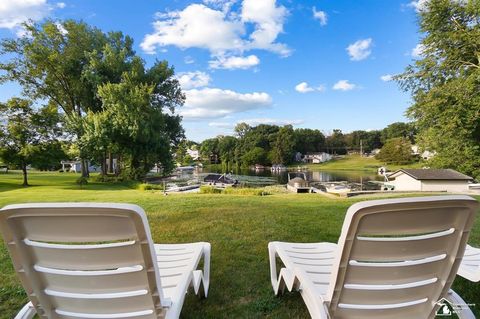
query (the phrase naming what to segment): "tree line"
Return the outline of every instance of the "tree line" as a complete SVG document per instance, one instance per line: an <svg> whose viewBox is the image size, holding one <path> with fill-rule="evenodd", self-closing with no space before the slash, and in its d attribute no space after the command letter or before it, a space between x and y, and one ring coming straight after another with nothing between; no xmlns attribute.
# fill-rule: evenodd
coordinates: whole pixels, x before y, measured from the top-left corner
<svg viewBox="0 0 480 319"><path fill-rule="evenodd" d="M140 178L156 164L163 166L166 172L174 166L172 152L184 136L181 118L175 111L184 103L185 97L174 74L174 69L165 61L156 61L150 67L133 51L133 39L120 32L104 32L85 23L71 20L61 22L47 21L41 24L25 23L25 36L13 39L3 39L0 44L0 55L4 58L0 64L0 83L17 82L22 88L22 98L16 97L0 105L0 157L3 162L21 168L25 174L24 185L28 184L26 177L26 166L38 164L40 157L51 158L52 153L44 156L50 150L55 150L58 156L68 155L67 149L73 149L82 163L82 177L88 177L88 162L100 164L102 175L107 175L106 159L116 157L118 169L112 173L134 179Z"/></svg>
<svg viewBox="0 0 480 319"><path fill-rule="evenodd" d="M202 158L214 163L221 163L227 167L248 167L255 164L267 165L278 164L288 165L295 161L295 156L298 152L304 155L310 153L326 152L330 154L343 155L352 151L356 152L369 153L376 149L380 149L387 141L397 138L401 138L404 144L410 145L415 142L416 128L412 123L395 122L381 130L357 130L347 134L336 128L331 134L326 135L317 129L299 128L295 129L290 125L281 126L262 124L255 126L251 126L246 123L238 123L234 130L234 136L219 136L205 140L197 146L190 142L184 144L184 151L178 153L177 158L185 164L192 160L184 157L187 147L196 147L200 152Z"/></svg>

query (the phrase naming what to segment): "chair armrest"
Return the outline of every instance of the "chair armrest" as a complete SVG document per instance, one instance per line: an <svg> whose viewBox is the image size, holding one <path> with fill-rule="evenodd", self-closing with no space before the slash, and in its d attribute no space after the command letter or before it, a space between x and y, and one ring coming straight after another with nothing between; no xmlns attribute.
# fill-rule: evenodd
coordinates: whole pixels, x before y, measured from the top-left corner
<svg viewBox="0 0 480 319"><path fill-rule="evenodd" d="M36 311L32 303L30 302L28 302L18 313L14 318L15 319L32 319L36 313Z"/></svg>

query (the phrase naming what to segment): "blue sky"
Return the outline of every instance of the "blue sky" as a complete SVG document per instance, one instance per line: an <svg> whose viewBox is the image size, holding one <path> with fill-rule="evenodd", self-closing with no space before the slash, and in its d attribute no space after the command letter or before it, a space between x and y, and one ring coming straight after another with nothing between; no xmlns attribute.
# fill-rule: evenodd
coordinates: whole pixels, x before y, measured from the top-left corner
<svg viewBox="0 0 480 319"><path fill-rule="evenodd" d="M20 22L28 18L40 21L45 18L60 19L80 19L105 31L120 30L134 38L136 52L150 64L157 59L167 59L174 67L187 97L186 105L178 110L184 117L183 123L188 138L197 141L220 134L231 134L236 123L243 121L255 125L259 123L276 124L292 124L296 127L316 128L326 132L339 128L346 132L358 129L380 129L395 121L405 121L404 113L410 102L409 95L401 91L395 82L388 81L390 75L399 73L419 55L418 44L420 37L416 24L416 11L423 1L397 0L344 1L230 0L165 1L144 0L130 1L66 0L62 1L40 0L2 0L0 7L0 37L14 37L21 33ZM16 84L5 84L0 87L0 100L3 101L21 92Z"/></svg>

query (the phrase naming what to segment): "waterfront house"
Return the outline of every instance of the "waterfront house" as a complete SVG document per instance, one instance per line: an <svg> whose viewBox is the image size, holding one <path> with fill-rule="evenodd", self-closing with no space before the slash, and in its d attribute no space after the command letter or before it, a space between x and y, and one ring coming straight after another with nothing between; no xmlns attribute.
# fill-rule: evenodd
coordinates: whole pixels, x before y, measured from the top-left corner
<svg viewBox="0 0 480 319"><path fill-rule="evenodd" d="M326 162L331 160L332 159L332 155L324 152L319 152L321 153L307 153L303 158L303 162L308 163L313 163L313 164Z"/></svg>

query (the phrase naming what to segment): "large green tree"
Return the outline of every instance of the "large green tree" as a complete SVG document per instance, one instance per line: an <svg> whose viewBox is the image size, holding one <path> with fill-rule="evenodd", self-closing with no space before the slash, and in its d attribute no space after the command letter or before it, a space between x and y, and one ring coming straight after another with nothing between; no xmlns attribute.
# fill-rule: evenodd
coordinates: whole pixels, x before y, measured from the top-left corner
<svg viewBox="0 0 480 319"><path fill-rule="evenodd" d="M270 158L272 163L290 164L293 160L295 143L295 134L292 125L287 125L280 128L276 135L274 140L272 144L272 148L270 154Z"/></svg>
<svg viewBox="0 0 480 319"><path fill-rule="evenodd" d="M180 117L166 112L164 103L158 103L157 92L158 88L163 83L170 81L173 71L167 64L162 63L152 68L163 68L165 73L155 72L158 76L154 78L149 77L150 69L142 74L138 71L131 73L125 73L120 83L108 83L99 87L98 94L102 102L102 110L96 113L90 112L82 121L84 134L81 139L84 146L101 157L108 150L114 150L119 153L124 164L125 173L129 178L137 179L143 176L156 164L161 164L165 171L170 171L173 167L172 147L182 140L183 132L180 123ZM178 103L183 103L183 96L178 89ZM174 111L174 105L167 107Z"/></svg>
<svg viewBox="0 0 480 319"><path fill-rule="evenodd" d="M23 173L23 186L28 186L27 166L40 160L38 154L59 134L58 119L58 114L55 109L47 106L38 110L33 107L31 101L25 99L13 98L4 103L0 104L0 157L4 163L12 166L19 167Z"/></svg>
<svg viewBox="0 0 480 319"><path fill-rule="evenodd" d="M67 127L75 137L82 162L82 175L87 177L86 160L93 159L104 163L106 155L119 150L128 151L129 166L134 170L139 170L138 165L147 165L154 157L151 152L156 151L163 153L179 143L183 135L183 130L180 124L181 118L175 114L175 108L185 101L177 80L173 76L174 70L165 62L155 62L153 66L147 69L143 60L136 55L132 47L134 41L120 32L105 33L82 22L68 20L61 23L50 21L40 24L25 24L26 35L20 38L3 40L0 45L0 52L6 59L0 66L4 72L0 77L0 81L15 81L22 85L24 94L32 99L47 100L62 110L66 118ZM112 140L114 132L119 133L118 122L110 122L106 115L119 115L111 110L118 109L128 101L125 92L138 92L143 90L148 91L149 107L158 111L153 115L147 112L145 116L152 115L151 120L159 120L159 125L146 125L143 130L158 130L154 133L161 137L165 144L160 152L156 139L152 145L145 145L136 140L137 132L132 132L130 140ZM166 167L171 166L169 158L162 158ZM138 105L132 105L129 112L139 111ZM119 92L115 100L111 95ZM125 79L128 75L128 89ZM117 154L117 158L121 158L123 154ZM140 116L132 113L132 117ZM147 143L152 140L141 141Z"/></svg>
<svg viewBox="0 0 480 319"><path fill-rule="evenodd" d="M406 164L410 163L414 160L414 156L412 154L412 145L409 140L409 139L401 137L390 139L384 144L379 153L375 157L375 158L387 164Z"/></svg>
<svg viewBox="0 0 480 319"><path fill-rule="evenodd" d="M299 128L294 130L295 138L295 151L299 152L303 154L314 152L320 152L325 150L325 136L321 131L314 129L303 128Z"/></svg>
<svg viewBox="0 0 480 319"><path fill-rule="evenodd" d="M396 77L402 88L411 92L414 104L408 109L408 115L415 120L419 131L417 139L422 147L437 152L431 161L431 166L453 168L480 179L480 108L480 1L476 0L463 1L443 0L431 0L426 2L424 7L419 14L419 24L422 37L422 57L406 68L404 73Z"/></svg>
<svg viewBox="0 0 480 319"><path fill-rule="evenodd" d="M112 32L105 34L101 30L81 22L68 20L61 23L53 21L47 21L41 24L28 23L24 25L26 32L23 37L12 39L4 39L0 44L0 54L5 57L5 61L0 64L0 70L5 71L0 77L0 82L15 81L23 87L23 94L33 100L47 100L63 111L70 123L77 121L89 111L96 112L101 110L101 102L97 93L97 87L104 83L119 81L124 71L130 68L130 64L139 63L132 48L133 39L126 37L120 32ZM71 126L73 134L79 139L83 135L82 125L78 124ZM84 158L82 168L82 175L87 176L86 160L89 156L80 148L80 156Z"/></svg>

